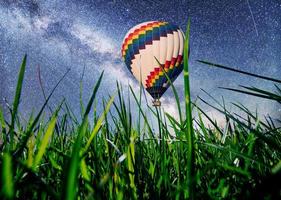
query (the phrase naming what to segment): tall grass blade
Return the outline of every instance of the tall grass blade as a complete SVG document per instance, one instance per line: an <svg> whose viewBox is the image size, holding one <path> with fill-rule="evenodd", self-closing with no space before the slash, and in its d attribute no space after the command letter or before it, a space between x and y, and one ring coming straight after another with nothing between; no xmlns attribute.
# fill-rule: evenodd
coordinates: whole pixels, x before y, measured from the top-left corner
<svg viewBox="0 0 281 200"><path fill-rule="evenodd" d="M190 26L190 20L189 18L187 26L185 42L184 47L184 77L184 89L185 97L186 117L186 122L187 124L185 132L186 132L186 138L188 143L187 160L187 187L188 195L189 199L194 199L194 170L195 172L194 166L195 168L194 161L195 163L194 154L194 135L192 121L192 116L190 92L189 75L188 57L189 47Z"/></svg>
<svg viewBox="0 0 281 200"><path fill-rule="evenodd" d="M38 68L38 72L39 84L43 95L45 102L47 98L47 97L44 89L41 75L41 70L39 64L38 66L37 70ZM47 105L51 113L53 112L51 107L48 105Z"/></svg>
<svg viewBox="0 0 281 200"><path fill-rule="evenodd" d="M89 147L90 147L91 143L97 134L101 127L106 115L110 109L111 106L113 102L115 97L113 97L115 96L111 97L107 104L105 109L101 116L100 117L95 125L95 126L92 131L86 145L84 149L84 152L88 151Z"/></svg>
<svg viewBox="0 0 281 200"><path fill-rule="evenodd" d="M281 83L281 80L272 78L270 77L268 77L251 73L244 71L232 68L233 67L229 67L222 65L213 63L206 61L200 60L196 60L199 62L210 66L219 68L224 69L235 72L242 74L243 74L254 77L259 78L266 80L268 80L274 82Z"/></svg>
<svg viewBox="0 0 281 200"><path fill-rule="evenodd" d="M90 177L87 167L87 165L84 158L81 160L81 164L80 167L81 169L81 173L84 179L88 181L90 181Z"/></svg>
<svg viewBox="0 0 281 200"><path fill-rule="evenodd" d="M168 113L165 113L165 114L172 125L177 125L177 127L180 131L181 130L183 129L182 125L178 122L177 121L175 118ZM176 128L176 126L173 127Z"/></svg>
<svg viewBox="0 0 281 200"><path fill-rule="evenodd" d="M279 161L272 169L272 173L275 174L279 173L281 170L281 160L279 160Z"/></svg>
<svg viewBox="0 0 281 200"><path fill-rule="evenodd" d="M83 68L82 74L80 79L79 88L79 95L80 107L81 111L80 111L81 113L81 117L84 112L85 108L84 109L83 98L83 81L85 70L85 65Z"/></svg>
<svg viewBox="0 0 281 200"><path fill-rule="evenodd" d="M132 131L131 134L130 141L127 152L127 160L128 168L129 172L130 186L133 191L133 198L136 199L137 199L136 189L135 180L135 141L136 135L134 131Z"/></svg>
<svg viewBox="0 0 281 200"><path fill-rule="evenodd" d="M72 153L69 165L66 176L67 176L65 182L63 190L63 194L62 198L64 199L71 200L76 199L77 188L78 176L78 167L79 169L81 159L80 158L80 152L82 144L82 140L86 132L88 124L88 116L95 98L103 76L103 72L102 72L94 88L93 92L89 101L86 108L83 118L81 126L80 126L78 131L78 135L73 146Z"/></svg>
<svg viewBox="0 0 281 200"><path fill-rule="evenodd" d="M104 72L103 71L99 78L95 86L91 97L88 104L87 105L85 112L83 118L84 116L84 119L87 117L90 111L95 98L98 90L100 86L101 81L103 77Z"/></svg>
<svg viewBox="0 0 281 200"><path fill-rule="evenodd" d="M64 189L62 199L66 199L71 200L76 199L77 188L78 176L78 168L80 165L80 159L79 155L82 143L83 135L84 137L87 127L87 125L88 123L86 118L84 118L78 132L78 135L73 146L71 159L70 160L69 167L67 171L67 175L66 180L64 186L65 186Z"/></svg>
<svg viewBox="0 0 281 200"><path fill-rule="evenodd" d="M131 93L132 93L136 103L137 103L139 109L142 115L146 125L147 125L148 129L148 132L150 137L155 139L155 137L152 130L151 126L150 126L148 121L147 118L147 117L143 111L143 110L140 105L138 100L137 99L137 98L131 86L129 86L131 91Z"/></svg>
<svg viewBox="0 0 281 200"><path fill-rule="evenodd" d="M67 70L65 74L62 77L57 83L54 87L44 103L39 112L32 123L29 127L25 133L25 134L18 145L17 149L14 151L13 156L15 156L15 157L20 154L21 154L24 149L24 148L26 145L30 136L31 135L34 128L38 122L42 114L44 109L48 103L51 97L55 91L56 89L62 81L66 76L70 70Z"/></svg>
<svg viewBox="0 0 281 200"><path fill-rule="evenodd" d="M23 81L25 72L26 64L27 55L25 55L21 65L18 77L18 83L17 81L16 91L13 104L13 108L12 112L11 123L10 129L9 131L11 139L10 149L12 150L14 147L14 128L16 117L18 111L18 107L20 102L20 98L22 89Z"/></svg>
<svg viewBox="0 0 281 200"><path fill-rule="evenodd" d="M1 106L0 107L0 130L4 131L2 130L6 128L6 127L5 123L6 125L3 113Z"/></svg>
<svg viewBox="0 0 281 200"><path fill-rule="evenodd" d="M243 90L230 88L224 87L219 87L219 88L227 90L241 93L257 97L271 100L276 101L280 103L281 103L281 96L278 96L272 93L271 93L272 95L265 94L263 93L251 92Z"/></svg>
<svg viewBox="0 0 281 200"><path fill-rule="evenodd" d="M14 197L14 190L13 173L12 158L10 154L8 153L4 153L2 159L2 189L1 193L3 194L4 198L11 199Z"/></svg>
<svg viewBox="0 0 281 200"><path fill-rule="evenodd" d="M38 152L35 157L33 164L33 169L35 169L36 168L38 164L40 164L42 158L46 151L50 138L51 138L54 131L55 125L56 125L57 117L55 114L50 121L46 131L43 137L39 146L39 148Z"/></svg>

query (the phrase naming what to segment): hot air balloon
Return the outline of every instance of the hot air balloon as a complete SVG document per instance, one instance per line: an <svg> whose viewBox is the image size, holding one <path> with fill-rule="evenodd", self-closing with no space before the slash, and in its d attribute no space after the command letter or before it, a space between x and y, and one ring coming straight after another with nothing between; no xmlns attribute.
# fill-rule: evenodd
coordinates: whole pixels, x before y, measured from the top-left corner
<svg viewBox="0 0 281 200"><path fill-rule="evenodd" d="M164 70L172 82L176 79L183 69L183 62L184 36L183 32L178 26L162 21L149 21L137 25L130 29L124 38L121 51L123 59L128 69L139 82L143 85L146 90L154 99L153 104L155 106L161 106L160 97L163 95L170 85L168 80L163 70Z"/></svg>

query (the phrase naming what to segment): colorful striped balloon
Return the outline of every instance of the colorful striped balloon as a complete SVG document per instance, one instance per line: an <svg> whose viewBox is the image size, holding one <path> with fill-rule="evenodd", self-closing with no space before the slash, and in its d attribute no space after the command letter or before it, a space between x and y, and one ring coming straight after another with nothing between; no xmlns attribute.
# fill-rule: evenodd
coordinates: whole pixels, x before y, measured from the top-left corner
<svg viewBox="0 0 281 200"><path fill-rule="evenodd" d="M148 21L135 26L128 31L123 41L122 48L122 57L127 67L137 80L141 83L154 99L158 99L162 96L169 86L167 78L162 70L163 68L171 80L174 81L184 68L182 63L183 59L184 35L181 29L177 26L161 21ZM158 60L162 66L161 69L157 61Z"/></svg>

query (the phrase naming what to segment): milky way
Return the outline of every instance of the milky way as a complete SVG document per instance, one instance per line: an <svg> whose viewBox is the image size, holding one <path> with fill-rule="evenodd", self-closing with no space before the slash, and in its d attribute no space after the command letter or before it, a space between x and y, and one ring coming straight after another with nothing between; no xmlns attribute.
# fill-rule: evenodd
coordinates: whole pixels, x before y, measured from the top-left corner
<svg viewBox="0 0 281 200"><path fill-rule="evenodd" d="M133 26L144 21L157 20L167 21L178 25L185 30L188 17L191 17L191 40L190 71L193 101L199 95L207 98L200 89L202 88L219 99L223 96L229 102L240 102L248 106L252 109L258 108L264 115L268 112L279 115L279 105L266 101L262 101L256 98L230 92L218 88L219 86L230 87L237 87L241 85L256 86L261 88L274 89L273 83L266 82L220 70L209 68L195 61L199 59L203 59L248 71L281 79L281 2L277 0L239 0L223 1L219 0L205 1L201 0L179 1L158 1L154 0L139 1L133 0L129 1L117 0L113 1L91 0L78 1L52 0L39 1L33 0L0 0L0 103L3 104L3 97L11 103L14 94L18 70L24 54L28 54L28 61L21 105L21 110L24 116L42 104L43 98L38 79L38 67L41 69L43 85L48 93L58 80L67 70L71 69L66 78L60 86L52 99L51 105L55 105L65 96L75 112L79 113L79 85L84 67L85 73L83 79L83 99L86 101L99 74L105 69L105 75L99 97L106 96L114 91L116 79L125 84L137 85L121 60L120 51L122 40L127 31ZM169 89L163 99L164 105L168 111L174 112L174 102L172 93ZM183 80L181 76L174 82L181 95L183 88Z"/></svg>

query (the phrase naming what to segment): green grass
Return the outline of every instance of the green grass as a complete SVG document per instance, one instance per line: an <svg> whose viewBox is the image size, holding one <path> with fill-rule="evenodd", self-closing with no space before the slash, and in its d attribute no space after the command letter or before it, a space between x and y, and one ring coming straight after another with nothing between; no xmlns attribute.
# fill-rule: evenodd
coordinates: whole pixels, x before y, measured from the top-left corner
<svg viewBox="0 0 281 200"><path fill-rule="evenodd" d="M93 89L92 94L86 108L81 101L80 108L82 115L81 121L73 113L66 100L62 101L48 119L43 118L45 108L49 107L48 102L57 87L67 73L59 81L44 102L37 115L30 117L28 123L24 123L18 112L26 60L26 56L20 70L14 103L9 116L4 115L0 107L0 149L1 181L0 199L7 199L260 199L280 199L280 187L276 183L280 181L281 171L281 132L277 122L269 117L262 119L255 113L250 112L246 107L235 102L233 105L240 109L240 115L228 111L224 104L215 100L216 104L212 104L198 96L198 100L208 105L225 116L225 126L221 127L201 108L195 103L191 103L188 68L188 57L184 56L184 78L185 114L181 113L179 97L173 85L172 87L179 110L179 120L160 109L141 104L141 92L139 97L130 86L129 91L133 99L125 100L121 86L117 84L115 95L102 99L97 99L96 95L102 82L102 73ZM224 88L235 92L239 92L243 95L251 95L269 100L280 104L281 92L279 85L276 85L276 91L266 91L259 88L243 86L242 89ZM189 31L190 22L188 23L184 55L188 55ZM205 64L229 70L231 68L204 61ZM263 79L262 76L250 74L246 72L231 70L242 75L254 76ZM154 117L159 125L154 130L149 116ZM132 116L131 112L132 108L139 109L138 115ZM97 105L104 108L101 113L97 113ZM208 126L203 118L209 121L212 127ZM266 80L277 83L276 79L269 80L268 76ZM80 85L80 96L82 96L82 85ZM88 116L93 112L93 117Z"/></svg>

